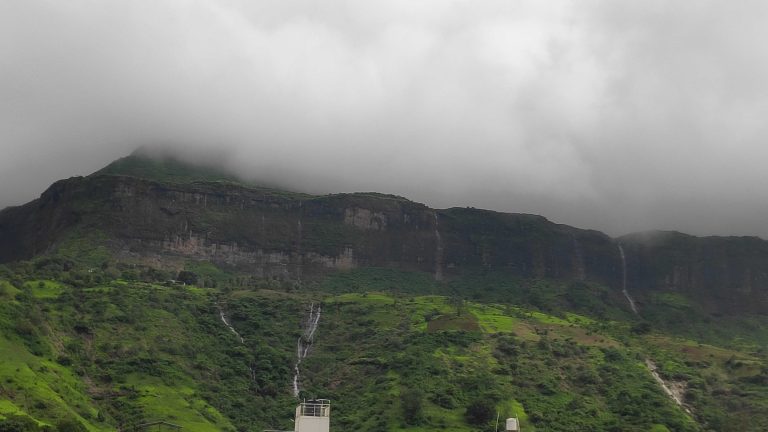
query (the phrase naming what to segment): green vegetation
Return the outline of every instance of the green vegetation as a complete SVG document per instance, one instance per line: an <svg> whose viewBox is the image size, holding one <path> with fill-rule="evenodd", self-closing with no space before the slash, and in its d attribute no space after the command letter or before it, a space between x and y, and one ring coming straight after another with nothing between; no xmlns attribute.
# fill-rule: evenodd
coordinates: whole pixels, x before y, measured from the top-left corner
<svg viewBox="0 0 768 432"><path fill-rule="evenodd" d="M144 154L138 149L134 154L118 159L92 175L118 175L134 177L174 184L186 184L196 182L218 183L238 185L269 192L276 195L283 195L289 197L311 198L311 195L290 192L264 187L260 185L243 179L235 175L226 169L210 165L182 161L169 156L161 157L155 157Z"/></svg>
<svg viewBox="0 0 768 432"><path fill-rule="evenodd" d="M741 343L722 346L711 321L689 321L682 332L672 333L658 323L669 308L696 308L684 296L659 296L646 312L660 320L638 321L610 303L610 296L597 296L598 307L589 310L583 292L605 292L605 287L561 281L505 278L499 273L473 273L439 284L426 274L365 267L306 282L306 286L260 281L201 262L187 262L183 272L124 266L106 261L95 267L63 258L50 257L0 267L0 430L58 430L109 431L163 418L192 431L290 429L295 401L290 392L296 343L308 303L322 301L323 313L315 344L302 365L302 397L321 397L333 400L332 429L378 431L491 431L497 418L518 416L525 431L759 431L768 426L768 360L758 344L766 331L758 318L730 321L729 328L740 328ZM690 416L667 397L648 371L645 361L651 358L667 383L680 386ZM197 286L169 282L183 274L197 281ZM222 311L242 338L243 342L220 321Z"/></svg>
<svg viewBox="0 0 768 432"><path fill-rule="evenodd" d="M603 344L587 337L582 340L572 338L574 323L541 313L505 322L507 331L486 332L464 325L468 322L484 322L471 311L486 311L485 316L501 316L504 307L467 303L464 310L446 309L450 299L432 296L411 297L402 295L394 299L376 295L345 295L332 298L324 319L330 329L350 328L350 332L323 334L315 354L306 362L312 377L309 394L324 394L338 400L352 400L352 405L343 404L336 408L336 420L344 430L437 430L441 429L464 430L491 429L497 411L519 415L526 430L648 430L655 424L664 424L675 430L699 430L696 425L664 396L637 357L642 353L630 347L602 348ZM426 327L426 331L411 325L413 316L426 307L439 313L427 322L460 322L451 326ZM400 320L400 325L378 326L381 309ZM515 336L515 332L526 333L531 327L536 332L530 341ZM321 368L328 363L340 365L338 370ZM339 383L335 391L328 391L327 382ZM390 408L401 405L402 415ZM509 313L519 315L520 309L509 309ZM366 376L382 377L371 382Z"/></svg>
<svg viewBox="0 0 768 432"><path fill-rule="evenodd" d="M77 262L86 269L100 266L111 259L111 254L106 245L107 236L97 230L91 229L75 229L68 231L56 248L56 256L53 260L57 260L61 263L66 263ZM48 266L51 263L43 263Z"/></svg>
<svg viewBox="0 0 768 432"><path fill-rule="evenodd" d="M297 345L309 303L322 305L322 320L309 356L301 363L302 398L321 397L333 400L333 429L355 431L491 431L497 418L518 417L527 431L768 431L768 319L762 287L768 243L752 238L699 238L673 233L640 234L620 239L626 252L628 285L638 301L640 316L632 313L618 287L623 274L616 241L603 234L554 224L539 216L506 214L467 208L433 210L400 197L371 193L310 196L255 186L222 171L169 159L152 159L138 152L89 177L59 181L32 203L2 211L0 260L34 259L0 266L0 431L129 431L148 421L165 420L191 431L258 431L269 428L290 429L296 400L290 392ZM664 393L657 377L685 403L682 408ZM442 263L445 281L436 281L430 271ZM332 267L362 267L328 273Z"/></svg>
<svg viewBox="0 0 768 432"><path fill-rule="evenodd" d="M218 181L236 183L241 183L240 179L221 169L200 165L195 165L168 157L162 158L155 158L143 155L138 151L131 155L117 160L95 174L123 175L175 183L189 183L195 181Z"/></svg>
<svg viewBox="0 0 768 432"><path fill-rule="evenodd" d="M284 337L279 326L287 322L263 318L275 313L298 320L293 303L277 308L270 302L232 305L232 316L247 315L247 324L266 333L253 334L243 330L248 339L243 347L219 321L217 293L184 286L109 279L112 269L94 271L86 281L74 278L72 285L31 276L35 275L70 280L75 269L62 270L61 266L37 262L22 265L4 274L3 286L15 283L19 285L12 301L4 300L0 305L0 396L0 415L12 414L27 416L44 425L55 425L62 421L74 421L89 430L113 430L160 418L184 426L185 430L200 431L236 430L234 425L262 428L290 416L294 400L288 395L277 391L278 386L286 386L293 337ZM273 381L280 376L282 385Z"/></svg>
<svg viewBox="0 0 768 432"><path fill-rule="evenodd" d="M319 289L324 292L336 293L341 292L357 292L366 293L372 291L382 291L396 293L423 294L431 294L439 292L440 288L430 274L418 272L409 272L380 268L362 268L343 272L337 272L322 280Z"/></svg>

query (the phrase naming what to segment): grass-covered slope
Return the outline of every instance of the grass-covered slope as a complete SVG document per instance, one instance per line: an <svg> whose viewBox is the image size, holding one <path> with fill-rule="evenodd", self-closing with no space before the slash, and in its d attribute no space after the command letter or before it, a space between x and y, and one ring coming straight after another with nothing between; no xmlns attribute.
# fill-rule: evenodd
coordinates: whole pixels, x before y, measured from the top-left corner
<svg viewBox="0 0 768 432"><path fill-rule="evenodd" d="M723 325L740 331L741 341L721 341L716 322L692 321L680 332L635 318L607 294L583 305L583 292L602 293L602 286L578 286L560 281L505 278L499 274L470 274L439 283L426 274L371 268L337 273L299 286L224 272L207 264L189 263L190 272L178 275L148 268L120 267L109 263L96 267L82 267L64 259L44 259L0 268L0 426L0 430L117 430L160 419L194 431L290 429L295 401L290 391L297 341L310 303L323 304L316 341L302 365L302 397L323 397L333 400L332 429L378 431L493 430L496 417L519 416L526 431L760 431L768 427L768 370L762 344L767 324L758 318ZM661 378L682 396L686 408L677 406L652 377L647 362L654 363ZM166 282L171 276L197 283L190 285ZM233 333L221 319L222 312L240 336ZM667 316L661 307L646 312Z"/></svg>
<svg viewBox="0 0 768 432"><path fill-rule="evenodd" d="M181 183L190 183L196 181L243 183L242 179L222 169L204 165L185 162L169 156L161 157L153 156L139 150L132 154L117 160L93 174L97 175L122 175L148 179L162 182Z"/></svg>
<svg viewBox="0 0 768 432"><path fill-rule="evenodd" d="M202 431L235 430L235 426L253 425L254 430L268 426L274 418L282 418L291 410L292 400L288 395L279 395L273 378L287 373L292 341L273 328L287 322L262 319L265 314L278 312L286 321L296 317L291 304L249 305L254 309L250 319L256 329L264 330L250 336L246 345L240 344L221 322L216 293L191 286L157 284L98 277L102 282L70 285L48 280L35 280L25 270L21 275L15 273L2 282L3 291L1 308L0 371L2 375L0 415L23 414L43 425L55 425L71 420L89 430L123 429L159 419L183 426L185 430Z"/></svg>
<svg viewBox="0 0 768 432"><path fill-rule="evenodd" d="M170 154L153 154L142 149L138 149L128 156L116 160L105 167L95 172L90 176L126 176L155 181L161 183L179 185L197 183L215 183L246 187L250 189L265 191L275 194L298 198L311 198L311 195L286 191L268 187L243 178L224 168L220 167L215 164L198 163L182 160Z"/></svg>

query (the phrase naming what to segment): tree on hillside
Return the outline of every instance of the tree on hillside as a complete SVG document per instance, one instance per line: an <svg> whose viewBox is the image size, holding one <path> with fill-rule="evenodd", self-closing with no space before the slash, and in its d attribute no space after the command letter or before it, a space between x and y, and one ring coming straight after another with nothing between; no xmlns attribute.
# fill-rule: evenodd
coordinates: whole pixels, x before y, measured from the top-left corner
<svg viewBox="0 0 768 432"><path fill-rule="evenodd" d="M404 419L407 424L414 425L420 424L423 418L423 393L417 389L406 389L401 394L401 405Z"/></svg>
<svg viewBox="0 0 768 432"><path fill-rule="evenodd" d="M198 278L196 274L190 271L183 270L178 273L177 280L187 285L193 285L197 283Z"/></svg>
<svg viewBox="0 0 768 432"><path fill-rule="evenodd" d="M65 419L58 422L55 429L59 432L87 432L87 430L79 421L72 419Z"/></svg>
<svg viewBox="0 0 768 432"><path fill-rule="evenodd" d="M478 399L469 404L465 413L465 417L468 423L475 425L482 425L487 423L494 417L494 407L487 401L482 399Z"/></svg>
<svg viewBox="0 0 768 432"><path fill-rule="evenodd" d="M43 430L36 421L29 417L24 415L6 414L4 418L0 422L0 432L37 432Z"/></svg>

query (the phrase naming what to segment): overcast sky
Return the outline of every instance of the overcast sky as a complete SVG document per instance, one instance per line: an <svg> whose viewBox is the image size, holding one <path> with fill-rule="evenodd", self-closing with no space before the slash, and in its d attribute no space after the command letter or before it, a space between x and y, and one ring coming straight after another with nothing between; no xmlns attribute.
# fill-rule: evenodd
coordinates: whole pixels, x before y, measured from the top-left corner
<svg viewBox="0 0 768 432"><path fill-rule="evenodd" d="M92 172L146 143L171 143L193 155L210 152L245 176L308 192L377 191L402 195L433 207L472 206L503 211L541 214L557 222L619 234L654 228L705 234L768 235L768 4L764 1L512 1L384 0L380 1L128 0L1 0L0 5L0 207L23 203L36 197L54 180Z"/></svg>

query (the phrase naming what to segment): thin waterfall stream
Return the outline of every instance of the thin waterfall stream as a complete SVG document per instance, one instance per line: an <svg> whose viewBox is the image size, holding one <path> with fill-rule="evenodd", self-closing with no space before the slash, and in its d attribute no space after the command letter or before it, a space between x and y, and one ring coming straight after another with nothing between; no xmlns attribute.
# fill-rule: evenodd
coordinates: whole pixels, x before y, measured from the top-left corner
<svg viewBox="0 0 768 432"><path fill-rule="evenodd" d="M297 359L294 367L293 388L294 397L298 398L300 390L300 371L299 367L303 359L306 358L313 343L315 333L318 327L321 315L321 304L310 303L309 313L303 327L303 332L297 341Z"/></svg>
<svg viewBox="0 0 768 432"><path fill-rule="evenodd" d="M646 358L645 363L646 367L649 371L654 379L661 387L665 394L677 404L682 409L691 416L693 412L684 404L683 400L685 392L685 385L678 383L669 383L664 380L658 372L656 364L651 360ZM634 314L639 315L637 307L634 300L630 295L627 289L627 269L625 253L621 244L617 244L620 255L622 264L622 292L629 304Z"/></svg>
<svg viewBox="0 0 768 432"><path fill-rule="evenodd" d="M217 305L220 313L220 318L221 320L224 324L239 340L241 344L245 343L243 338L234 328L228 320L224 312L223 308L219 305Z"/></svg>
<svg viewBox="0 0 768 432"><path fill-rule="evenodd" d="M669 397L680 407L687 413L691 415L693 414L690 408L687 407L683 402L686 389L685 384L675 383L667 383L660 375L657 370L657 367L655 363L649 359L645 359L646 367L647 367L655 381L661 386L665 393Z"/></svg>
<svg viewBox="0 0 768 432"><path fill-rule="evenodd" d="M637 315L639 314L636 304L634 300L630 295L627 289L627 273L626 258L625 253L621 244L619 242L618 249L620 254L622 265L622 292L629 304L634 314Z"/></svg>
<svg viewBox="0 0 768 432"><path fill-rule="evenodd" d="M244 338L240 335L229 321L221 305L217 303L217 307L219 311L220 315L220 319L225 326L238 338L240 344L245 345ZM255 366L252 362L249 366L251 380L255 383L256 381L256 370Z"/></svg>

